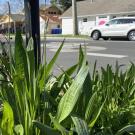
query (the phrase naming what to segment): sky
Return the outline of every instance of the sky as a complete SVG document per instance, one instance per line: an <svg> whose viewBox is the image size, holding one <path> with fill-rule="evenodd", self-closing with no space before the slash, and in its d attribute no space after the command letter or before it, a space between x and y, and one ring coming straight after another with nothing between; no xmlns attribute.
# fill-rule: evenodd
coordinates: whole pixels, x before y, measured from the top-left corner
<svg viewBox="0 0 135 135"><path fill-rule="evenodd" d="M23 7L23 1L25 0L4 0L0 0L0 13L6 13L8 9L7 4L8 1L9 1L9 2L11 6L11 12L19 12ZM50 0L39 0L40 2L40 4L45 3L45 1L49 4L49 2Z"/></svg>

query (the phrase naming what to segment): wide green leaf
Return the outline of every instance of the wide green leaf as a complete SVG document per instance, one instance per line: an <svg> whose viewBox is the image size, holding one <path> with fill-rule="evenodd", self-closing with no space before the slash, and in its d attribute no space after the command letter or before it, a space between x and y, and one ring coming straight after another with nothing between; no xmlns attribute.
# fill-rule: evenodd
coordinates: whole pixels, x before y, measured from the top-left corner
<svg viewBox="0 0 135 135"><path fill-rule="evenodd" d="M57 59L62 48L64 44L64 40L55 54L52 59L49 63L46 68L46 77L48 77L52 71L54 65Z"/></svg>
<svg viewBox="0 0 135 135"><path fill-rule="evenodd" d="M59 130L60 131L62 135L69 135L69 132L61 125L59 123L56 119L55 120L51 114L49 114L50 117L52 122L53 122L55 128Z"/></svg>
<svg viewBox="0 0 135 135"><path fill-rule="evenodd" d="M129 125L127 126L126 126L117 132L116 135L122 135L127 132L130 133L135 133L135 125Z"/></svg>
<svg viewBox="0 0 135 135"><path fill-rule="evenodd" d="M96 104L97 104L97 92L95 92L90 99L86 109L85 115L85 119L88 124L89 122L91 117L94 112Z"/></svg>
<svg viewBox="0 0 135 135"><path fill-rule="evenodd" d="M16 74L22 78L25 76L26 76L28 80L28 75L27 62L26 51L23 45L23 40L20 32L17 32L15 39L15 52L14 57L15 55L15 66Z"/></svg>
<svg viewBox="0 0 135 135"><path fill-rule="evenodd" d="M77 116L73 116L71 117L74 123L76 130L78 134L79 135L89 135L88 127L85 121L80 118L76 117Z"/></svg>
<svg viewBox="0 0 135 135"><path fill-rule="evenodd" d="M14 118L13 113L11 106L7 103L7 102L3 102L3 110L2 115L3 113L2 118L0 121L0 127L2 131L2 135L13 135Z"/></svg>
<svg viewBox="0 0 135 135"><path fill-rule="evenodd" d="M80 96L82 92L82 87L86 78L88 74L89 69L87 65L83 65L85 66L82 66L78 74L73 82L66 93L62 98L59 104L58 109L57 115L56 118L59 122L63 121L65 118L69 116L69 115L72 111L74 107L77 102L77 101Z"/></svg>

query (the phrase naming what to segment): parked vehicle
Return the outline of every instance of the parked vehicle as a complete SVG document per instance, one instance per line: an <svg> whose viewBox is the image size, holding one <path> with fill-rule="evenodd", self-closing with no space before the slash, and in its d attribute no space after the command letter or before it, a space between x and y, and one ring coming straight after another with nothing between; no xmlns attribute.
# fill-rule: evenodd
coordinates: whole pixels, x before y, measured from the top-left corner
<svg viewBox="0 0 135 135"><path fill-rule="evenodd" d="M111 20L103 25L94 27L90 29L90 35L93 39L94 40L99 40L101 38L105 39L103 40L108 40L109 38L116 37L122 37L127 38L131 41L135 41L135 17L119 17L121 18L116 18Z"/></svg>

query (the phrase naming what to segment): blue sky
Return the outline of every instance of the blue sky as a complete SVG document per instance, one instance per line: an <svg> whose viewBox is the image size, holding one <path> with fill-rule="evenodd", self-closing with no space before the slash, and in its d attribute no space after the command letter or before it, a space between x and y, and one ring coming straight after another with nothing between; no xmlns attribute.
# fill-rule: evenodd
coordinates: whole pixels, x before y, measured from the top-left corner
<svg viewBox="0 0 135 135"><path fill-rule="evenodd" d="M6 12L7 8L7 1L9 1L11 6L11 11L14 12L19 12L23 7L23 1L25 0L0 0L0 13L6 13L7 11ZM45 3L45 0L39 0L41 4L42 3ZM46 0L46 1L48 4L50 0Z"/></svg>
<svg viewBox="0 0 135 135"><path fill-rule="evenodd" d="M0 4L7 2L8 0L7 1L5 0L0 0ZM14 2L18 0L16 0L10 0L8 1ZM39 1L44 2L45 0L41 0ZM46 0L48 2L49 4L49 0Z"/></svg>

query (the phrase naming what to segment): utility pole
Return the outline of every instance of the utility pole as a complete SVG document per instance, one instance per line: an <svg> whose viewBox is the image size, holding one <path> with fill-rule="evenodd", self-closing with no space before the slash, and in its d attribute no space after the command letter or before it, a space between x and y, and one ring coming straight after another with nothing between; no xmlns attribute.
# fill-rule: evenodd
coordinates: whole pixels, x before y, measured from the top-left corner
<svg viewBox="0 0 135 135"><path fill-rule="evenodd" d="M35 62L35 66L36 68L40 66L39 65L41 61L40 45L40 28L39 15L40 17L39 12L39 0L24 0L25 4L24 3L25 7L26 25L26 37L28 41L31 36L33 38L34 46L34 50Z"/></svg>
<svg viewBox="0 0 135 135"><path fill-rule="evenodd" d="M8 20L9 18L8 23L8 38L10 44L10 33L11 21L10 23L11 11L10 4L11 3L7 2L8 8L8 18L9 16Z"/></svg>
<svg viewBox="0 0 135 135"><path fill-rule="evenodd" d="M72 0L72 13L73 27L73 35L78 35L78 24L77 13L77 9L76 0Z"/></svg>

